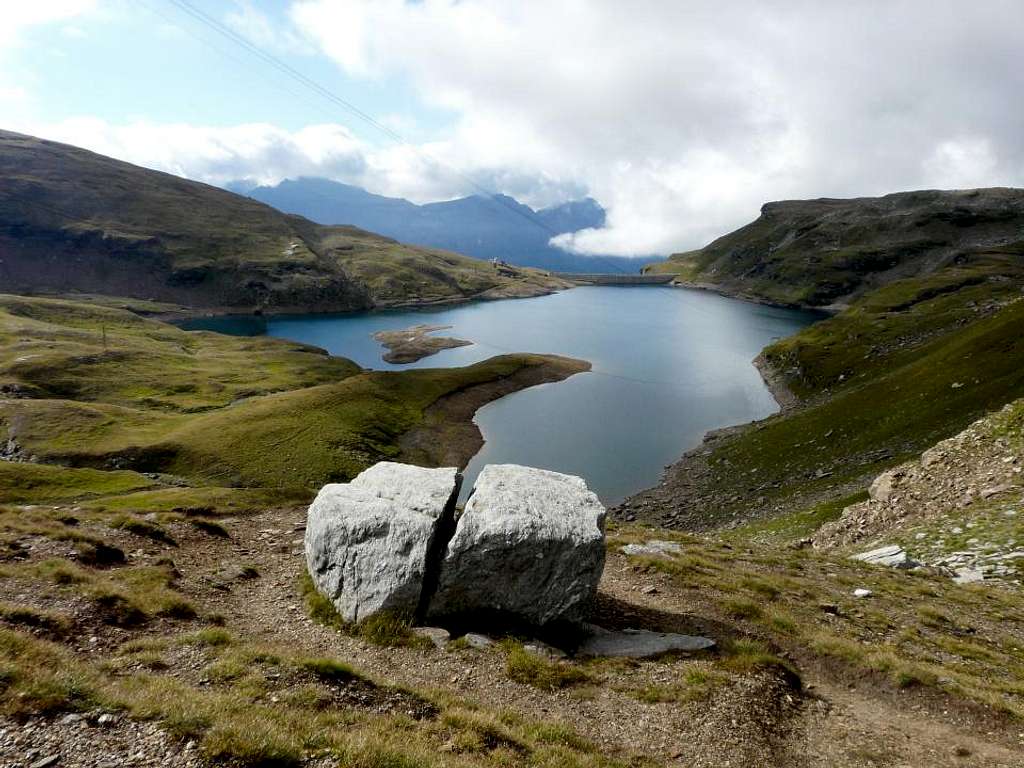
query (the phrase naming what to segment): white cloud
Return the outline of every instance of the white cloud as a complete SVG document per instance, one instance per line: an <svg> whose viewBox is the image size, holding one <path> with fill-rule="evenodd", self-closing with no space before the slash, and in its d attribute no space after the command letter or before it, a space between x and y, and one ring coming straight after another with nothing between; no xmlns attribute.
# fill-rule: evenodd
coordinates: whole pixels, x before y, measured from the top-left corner
<svg viewBox="0 0 1024 768"><path fill-rule="evenodd" d="M23 47L25 35L33 28L60 23L64 26L60 31L66 36L80 35L82 31L67 22L95 10L95 0L33 0L29 2L4 2L0 18L0 114L8 120L14 120L28 112L32 102L31 94L20 77L13 72L8 58L18 49ZM58 52L48 48L50 56Z"/></svg>
<svg viewBox="0 0 1024 768"><path fill-rule="evenodd" d="M271 50L277 53L293 53L310 52L310 46L304 42L302 38L287 27L283 26L255 6L251 0L235 0L235 6L224 16L224 21L229 27L255 45L265 50Z"/></svg>
<svg viewBox="0 0 1024 768"><path fill-rule="evenodd" d="M358 183L366 174L365 149L343 125L312 125L293 132L268 124L248 124L226 127L138 122L118 126L96 118L78 118L55 123L27 123L16 125L15 130L84 147L103 154L150 168L215 184L241 179L257 184L274 184L285 178L307 175L349 179Z"/></svg>
<svg viewBox="0 0 1024 768"><path fill-rule="evenodd" d="M408 146L404 145L379 147L362 142L341 124L310 125L293 132L265 122L224 127L178 123L170 124L139 121L126 124L113 124L101 119L88 117L47 123L29 120L15 121L5 127L24 133L79 146L138 165L221 186L229 181L243 181L256 185L273 185L285 179L306 176L325 177L361 186L375 193L407 198L420 203L457 197L484 189L498 189L539 206L584 196L586 188L528 173L519 174L506 168L472 168L473 179L453 172L451 165L431 159L446 151L443 145Z"/></svg>
<svg viewBox="0 0 1024 768"><path fill-rule="evenodd" d="M290 28L270 19L246 0L238 0L226 20L248 38L279 53L321 51L351 76L382 84L405 78L429 107L439 107L457 116L442 139L420 146L366 144L341 125L313 125L297 131L262 123L224 127L143 122L115 125L94 118L42 125L23 119L10 127L85 146L126 160L215 183L241 178L263 184L301 175L327 176L419 202L473 193L475 183L539 206L590 193L608 209L608 226L559 238L559 244L582 251L640 255L693 248L754 218L762 202L783 198L880 194L900 189L1024 184L1024 47L1020 46L1024 2L1001 0L969 5L959 0L891 0L883 5L785 0L690 1L550 0L520 4L496 0L302 0L289 6ZM12 27L18 29L88 3L36 3ZM388 106L380 121L404 134L420 115ZM25 94L0 80L0 110Z"/></svg>
<svg viewBox="0 0 1024 768"><path fill-rule="evenodd" d="M958 188L972 188L985 185L988 180L998 176L997 161L991 141L986 138L970 137L964 137L940 142L925 163L927 177L942 185Z"/></svg>
<svg viewBox="0 0 1024 768"><path fill-rule="evenodd" d="M15 44L21 34L31 27L69 20L95 8L95 0L31 0L31 2L8 2L3 5L3 22L0 26L0 53L7 46Z"/></svg>
<svg viewBox="0 0 1024 768"><path fill-rule="evenodd" d="M499 0L302 0L291 7L294 23L348 74L370 77L403 75L413 80L425 101L456 111L460 117L450 139L431 148L437 159L461 172L495 174L502 168L588 190L609 209L609 227L565 238L566 244L591 252L642 253L691 248L754 217L763 201L785 197L874 194L922 186L1024 184L1024 52L1018 35L1024 26L1024 3L1002 0L970 5L954 0L897 0L884 4L788 2L685 3L553 0L543 3L509 3Z"/></svg>

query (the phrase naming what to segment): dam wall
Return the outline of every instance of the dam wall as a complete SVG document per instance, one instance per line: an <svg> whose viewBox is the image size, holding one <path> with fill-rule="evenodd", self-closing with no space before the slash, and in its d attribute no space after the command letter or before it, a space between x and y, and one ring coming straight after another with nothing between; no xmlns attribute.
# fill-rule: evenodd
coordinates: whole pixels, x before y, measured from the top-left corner
<svg viewBox="0 0 1024 768"><path fill-rule="evenodd" d="M676 276L671 274L602 274L578 273L552 273L557 277L582 284L603 285L664 285L670 283Z"/></svg>

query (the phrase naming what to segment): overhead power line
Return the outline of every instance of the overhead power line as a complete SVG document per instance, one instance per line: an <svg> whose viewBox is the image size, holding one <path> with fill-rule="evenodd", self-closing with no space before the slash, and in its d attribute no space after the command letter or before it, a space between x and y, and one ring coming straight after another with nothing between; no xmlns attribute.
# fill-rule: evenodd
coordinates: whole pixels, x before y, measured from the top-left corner
<svg viewBox="0 0 1024 768"><path fill-rule="evenodd" d="M170 3L199 23L238 46L287 77L319 96L356 117L397 143L409 148L422 159L436 166L444 167L478 192L485 199L503 208L536 226L553 238L562 234L531 213L511 204L503 197L491 191L460 170L442 163L393 129L382 123L350 101L343 98L272 54L266 51L186 0L169 0ZM619 265L603 257L593 256L621 273L627 273Z"/></svg>

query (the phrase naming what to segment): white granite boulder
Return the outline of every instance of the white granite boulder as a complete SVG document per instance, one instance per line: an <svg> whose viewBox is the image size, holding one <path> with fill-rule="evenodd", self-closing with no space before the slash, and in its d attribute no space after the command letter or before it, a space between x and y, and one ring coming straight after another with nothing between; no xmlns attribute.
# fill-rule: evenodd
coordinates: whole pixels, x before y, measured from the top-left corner
<svg viewBox="0 0 1024 768"><path fill-rule="evenodd" d="M382 461L368 469L347 484L328 484L321 489L308 511L305 546L308 570L317 589L331 600L342 617L349 621L358 621L382 610L412 619L422 607L424 584L435 549L442 544L438 537L444 519L452 517L461 479L456 468L431 469Z"/></svg>
<svg viewBox="0 0 1024 768"><path fill-rule="evenodd" d="M488 465L482 470L441 563L438 587L430 603L429 614L437 617L497 614L539 626L558 620L578 621L594 596L605 564L604 530L605 508L581 478L550 471L514 465Z"/></svg>

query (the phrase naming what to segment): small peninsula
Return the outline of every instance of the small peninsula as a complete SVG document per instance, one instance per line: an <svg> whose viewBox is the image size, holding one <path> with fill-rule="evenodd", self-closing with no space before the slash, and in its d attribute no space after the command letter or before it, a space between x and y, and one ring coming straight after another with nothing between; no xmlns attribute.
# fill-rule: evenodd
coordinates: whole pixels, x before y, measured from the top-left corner
<svg viewBox="0 0 1024 768"><path fill-rule="evenodd" d="M467 340L449 337L440 337L429 335L438 331L450 329L451 325L436 325L420 324L407 329L388 331L380 331L373 334L373 338L389 349L382 357L387 362L397 364L407 364L435 354L445 349L471 345L473 342Z"/></svg>

